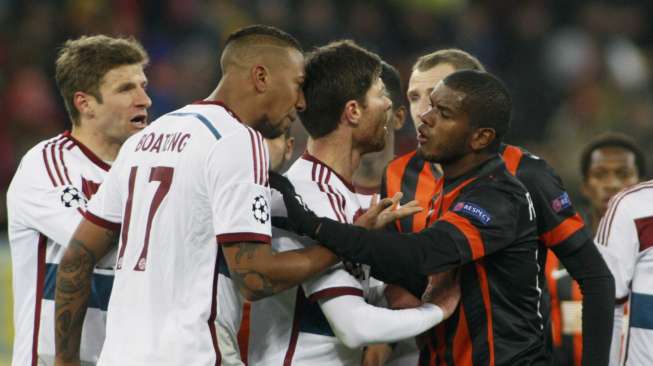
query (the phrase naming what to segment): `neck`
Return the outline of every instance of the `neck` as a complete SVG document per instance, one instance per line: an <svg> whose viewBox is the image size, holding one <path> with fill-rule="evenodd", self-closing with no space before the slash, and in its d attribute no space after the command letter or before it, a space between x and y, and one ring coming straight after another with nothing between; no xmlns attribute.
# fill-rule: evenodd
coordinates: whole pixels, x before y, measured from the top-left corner
<svg viewBox="0 0 653 366"><path fill-rule="evenodd" d="M364 154L360 160L360 164L353 174L353 184L358 187L373 188L377 188L380 186L386 166L394 157L394 135L392 130L386 140L386 146L382 151Z"/></svg>
<svg viewBox="0 0 653 366"><path fill-rule="evenodd" d="M341 128L328 135L314 140L310 137L307 146L307 151L313 156L320 160L349 182L352 182L353 173L360 163L360 153L352 147L352 139L343 138Z"/></svg>
<svg viewBox="0 0 653 366"><path fill-rule="evenodd" d="M257 99L252 97L252 92L244 86L248 85L242 78L226 73L220 81L218 85L210 95L204 100L213 101L219 101L223 103L237 115L242 121L246 125L253 127L261 118L260 108L257 103Z"/></svg>
<svg viewBox="0 0 653 366"><path fill-rule="evenodd" d="M122 141L108 139L105 135L99 132L83 126L88 125L88 123L81 122L77 125L73 125L71 133L71 136L87 147L89 149L100 159L107 162L113 162L116 158L122 144Z"/></svg>
<svg viewBox="0 0 653 366"><path fill-rule="evenodd" d="M472 153L464 156L456 161L451 163L444 164L440 164L443 172L443 177L449 179L453 179L458 177L476 168L483 163L488 160L492 158L492 155L482 153L476 154Z"/></svg>

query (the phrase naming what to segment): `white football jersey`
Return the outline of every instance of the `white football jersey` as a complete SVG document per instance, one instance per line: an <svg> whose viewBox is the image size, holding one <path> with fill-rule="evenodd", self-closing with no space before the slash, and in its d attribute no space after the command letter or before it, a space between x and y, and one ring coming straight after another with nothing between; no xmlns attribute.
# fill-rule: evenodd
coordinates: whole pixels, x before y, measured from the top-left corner
<svg viewBox="0 0 653 366"><path fill-rule="evenodd" d="M110 166L73 138L68 131L56 137L39 143L24 156L7 192L8 220L8 229L12 262L14 303L14 331L13 366L45 364L53 366L55 352L54 329L54 299L56 272L65 248L81 220L87 202L104 180ZM95 363L99 356L105 334L106 311L113 279L114 256L107 256L94 270L92 290L83 329L80 358L84 361Z"/></svg>
<svg viewBox="0 0 653 366"><path fill-rule="evenodd" d="M360 349L349 349L337 339L319 305L317 300L346 295L363 296L369 287L369 266L348 265L351 272L356 273L356 277L348 272L341 262L318 276L284 292L252 303L250 323L250 330L248 362L252 365L341 365L360 364L362 354ZM353 187L330 168L315 158L306 153L288 169L287 176L306 205L319 216L326 217L342 222L351 223L363 212L359 204ZM314 241L274 227L272 244L276 252L303 248L312 245L316 245ZM284 215L283 210L278 209L283 203L277 192L273 191L273 216Z"/></svg>
<svg viewBox="0 0 653 366"><path fill-rule="evenodd" d="M636 366L653 365L653 181L648 181L624 190L612 198L605 216L601 220L595 240L600 246L601 251L615 278L617 300L630 296L630 316L628 332L624 352L625 365L632 365Z"/></svg>
<svg viewBox="0 0 653 366"><path fill-rule="evenodd" d="M240 322L242 300L235 285L232 281L220 245L245 241L270 244L270 192L268 186L268 151L261 135L238 121L236 116L220 103L204 101L189 105L161 117L125 142L105 182L89 205L87 219L108 227L122 223L115 278L107 319L107 336L98 365L241 365L236 337Z"/></svg>

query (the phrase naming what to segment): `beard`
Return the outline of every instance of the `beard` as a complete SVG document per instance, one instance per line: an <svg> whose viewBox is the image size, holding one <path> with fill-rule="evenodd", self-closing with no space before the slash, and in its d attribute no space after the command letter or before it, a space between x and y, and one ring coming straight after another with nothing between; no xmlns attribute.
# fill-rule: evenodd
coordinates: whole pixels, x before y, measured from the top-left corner
<svg viewBox="0 0 653 366"><path fill-rule="evenodd" d="M459 160L464 154L464 149L460 148L451 148L445 150L439 154L432 153L426 150L423 145L419 145L417 149L417 153L420 157L429 162L444 165L450 164L455 162Z"/></svg>
<svg viewBox="0 0 653 366"><path fill-rule="evenodd" d="M255 125L254 129L261 133L262 136L267 139L274 139L280 136L285 132L282 126L282 123L277 123L275 126L269 119L265 118Z"/></svg>

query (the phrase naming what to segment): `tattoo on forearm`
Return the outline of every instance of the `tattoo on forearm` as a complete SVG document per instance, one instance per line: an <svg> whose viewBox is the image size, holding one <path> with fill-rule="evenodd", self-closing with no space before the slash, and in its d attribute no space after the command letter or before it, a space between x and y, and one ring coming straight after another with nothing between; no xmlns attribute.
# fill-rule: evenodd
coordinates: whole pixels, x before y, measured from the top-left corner
<svg viewBox="0 0 653 366"><path fill-rule="evenodd" d="M243 259L250 260L254 259L257 250L260 248L261 244L249 243L242 243L238 245L238 250L235 255L236 263L241 264Z"/></svg>
<svg viewBox="0 0 653 366"><path fill-rule="evenodd" d="M93 253L88 249L84 243L73 238L70 243L61 261L57 275L55 301L55 336L57 356L67 362L78 360L79 356L79 350L82 327L86 311L86 306L91 289L91 281L96 259Z"/></svg>
<svg viewBox="0 0 653 366"><path fill-rule="evenodd" d="M241 270L237 269L231 271L231 278L238 286L252 293L252 300L258 300L272 295L276 293L274 284L272 282L266 275L254 270Z"/></svg>

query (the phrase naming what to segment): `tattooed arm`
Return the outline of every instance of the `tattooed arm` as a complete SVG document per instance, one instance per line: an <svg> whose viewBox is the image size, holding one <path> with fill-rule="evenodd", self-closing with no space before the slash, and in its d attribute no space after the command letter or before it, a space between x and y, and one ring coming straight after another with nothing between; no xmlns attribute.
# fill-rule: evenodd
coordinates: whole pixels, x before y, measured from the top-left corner
<svg viewBox="0 0 653 366"><path fill-rule="evenodd" d="M237 284L243 296L250 301L258 300L297 285L317 274L340 260L330 251L321 246L314 246L302 249L280 252L274 252L269 244L245 242L223 245L223 250L231 275L232 280Z"/></svg>
<svg viewBox="0 0 653 366"><path fill-rule="evenodd" d="M56 365L60 366L69 365L79 365L79 354L83 321L86 313L88 298L91 291L91 280L95 263L110 251L117 243L117 233L106 229L84 219L80 223L64 253L57 272L55 296L55 327Z"/></svg>

